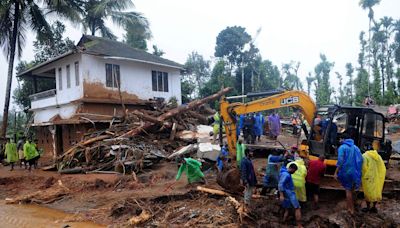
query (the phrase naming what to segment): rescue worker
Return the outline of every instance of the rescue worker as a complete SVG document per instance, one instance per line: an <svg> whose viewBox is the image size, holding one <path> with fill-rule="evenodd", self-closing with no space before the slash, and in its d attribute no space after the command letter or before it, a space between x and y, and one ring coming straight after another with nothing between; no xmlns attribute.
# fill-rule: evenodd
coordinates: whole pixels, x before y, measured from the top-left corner
<svg viewBox="0 0 400 228"><path fill-rule="evenodd" d="M257 181L255 173L253 164L251 158L252 160L252 154L248 149L245 150L245 155L241 161L241 169L240 167L241 173L241 179L242 183L245 187L244 194L244 202L247 210L251 203L252 194L257 183Z"/></svg>
<svg viewBox="0 0 400 228"><path fill-rule="evenodd" d="M269 134L271 138L276 140L279 135L281 131L281 126L280 119L279 115L275 112L268 117L268 121L269 129L270 130Z"/></svg>
<svg viewBox="0 0 400 228"><path fill-rule="evenodd" d="M180 178L183 172L186 174L189 185L195 182L199 182L206 183L203 172L201 170L202 163L192 158L188 157L189 158L184 158L176 176L176 180L177 182Z"/></svg>
<svg viewBox="0 0 400 228"><path fill-rule="evenodd" d="M24 144L24 140L25 139L21 138L18 140L17 147L18 155L20 168L22 168L22 164L26 165L25 166L25 169L27 169L27 164L25 160L23 149Z"/></svg>
<svg viewBox="0 0 400 228"><path fill-rule="evenodd" d="M298 133L298 125L302 123L300 123L299 113L297 111L293 113L291 117L292 127L292 133L293 135L297 135Z"/></svg>
<svg viewBox="0 0 400 228"><path fill-rule="evenodd" d="M353 141L348 134L343 134L341 142L343 144L339 147L338 154L337 166L334 177L339 181L346 191L347 208L349 213L353 215L355 211L354 209L353 192L359 188L361 184L361 172L363 160L360 150L354 143L354 139Z"/></svg>
<svg viewBox="0 0 400 228"><path fill-rule="evenodd" d="M287 164L287 168L289 168L291 164L296 164L297 168L296 172L292 174L292 178L294 186L294 190L296 194L296 197L301 204L305 204L307 200L306 192L306 188L305 186L306 182L307 170L304 163L304 160L300 159L294 161Z"/></svg>
<svg viewBox="0 0 400 228"><path fill-rule="evenodd" d="M260 112L255 115L255 126L254 124L255 137L259 142L263 133L264 125L265 121L264 117Z"/></svg>
<svg viewBox="0 0 400 228"><path fill-rule="evenodd" d="M223 147L222 146L221 151L217 158L216 165L219 172L221 172L226 165L226 164L228 161L228 157L229 155L226 143L225 143Z"/></svg>
<svg viewBox="0 0 400 228"><path fill-rule="evenodd" d="M250 114L247 114L244 120L243 131L243 136L246 142L246 143L251 144L249 143L253 144L255 141L254 127L255 123L255 119L252 113L248 113Z"/></svg>
<svg viewBox="0 0 400 228"><path fill-rule="evenodd" d="M377 202L382 200L382 192L385 179L386 172L386 168L384 163L381 157L377 152L372 146L371 143L366 143L365 148L366 146L366 151L363 155L362 176L362 185L366 202L367 207L362 209L363 212L368 212L377 213L377 209L376 206Z"/></svg>
<svg viewBox="0 0 400 228"><path fill-rule="evenodd" d="M236 145L236 159L238 168L240 168L242 158L245 156L246 145L242 143L244 142L240 139L240 141L239 139Z"/></svg>
<svg viewBox="0 0 400 228"><path fill-rule="evenodd" d="M261 195L265 195L268 191L270 191L274 189L278 189L279 175L279 171L285 158L283 154L279 155L277 150L275 150L268 156L267 161L266 171L263 180L263 187L261 193Z"/></svg>
<svg viewBox="0 0 400 228"><path fill-rule="evenodd" d="M324 176L326 168L326 166L324 163L325 158L324 155L320 155L318 159L316 160L311 160L309 163L307 175L306 180L306 188L308 195L312 195L313 197L313 205L314 209L318 209L319 196L320 190L320 181L323 176Z"/></svg>
<svg viewBox="0 0 400 228"><path fill-rule="evenodd" d="M6 160L10 165L11 166L10 171L13 171L14 169L14 163L18 161L18 155L16 145L11 138L7 138L7 142L5 146L5 152Z"/></svg>
<svg viewBox="0 0 400 228"><path fill-rule="evenodd" d="M39 158L39 154L37 150L36 149L35 145L31 144L29 140L27 138L26 142L23 147L24 153L24 155L25 159L29 166L29 171L31 171L32 166L35 166L36 162Z"/></svg>
<svg viewBox="0 0 400 228"><path fill-rule="evenodd" d="M216 112L213 117L214 120L213 125L213 143L216 143L217 135L219 134L220 122L220 116L219 112Z"/></svg>
<svg viewBox="0 0 400 228"><path fill-rule="evenodd" d="M289 209L294 207L295 211L295 215L296 221L298 227L302 227L301 222L301 208L298 200L297 199L293 182L292 178L292 174L294 174L297 170L297 164L293 163L289 165L289 168L285 168L287 167L283 165L280 171L278 188L280 196L279 198L281 202L283 208L285 209L283 219L284 222L288 222L287 221L289 214Z"/></svg>

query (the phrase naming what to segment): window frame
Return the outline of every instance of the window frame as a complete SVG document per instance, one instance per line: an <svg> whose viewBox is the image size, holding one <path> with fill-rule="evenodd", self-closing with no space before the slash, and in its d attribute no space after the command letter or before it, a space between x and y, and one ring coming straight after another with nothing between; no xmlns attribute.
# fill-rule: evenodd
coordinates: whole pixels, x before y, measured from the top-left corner
<svg viewBox="0 0 400 228"><path fill-rule="evenodd" d="M71 71L69 63L67 66L66 64L66 77L67 83L66 88L68 88L66 89L71 88Z"/></svg>
<svg viewBox="0 0 400 228"><path fill-rule="evenodd" d="M151 73L151 79L152 87L152 91L157 92L169 92L169 77L168 72L159 71L155 70L152 70Z"/></svg>
<svg viewBox="0 0 400 228"><path fill-rule="evenodd" d="M62 69L60 66L58 69L58 80L59 84L58 85L58 89L61 91L63 89L62 76Z"/></svg>
<svg viewBox="0 0 400 228"><path fill-rule="evenodd" d="M111 88L116 88L121 87L120 65L116 64L105 63L106 77L106 87Z"/></svg>
<svg viewBox="0 0 400 228"><path fill-rule="evenodd" d="M79 61L77 61L74 63L75 75L75 85L78 86L80 85L80 81L79 68Z"/></svg>

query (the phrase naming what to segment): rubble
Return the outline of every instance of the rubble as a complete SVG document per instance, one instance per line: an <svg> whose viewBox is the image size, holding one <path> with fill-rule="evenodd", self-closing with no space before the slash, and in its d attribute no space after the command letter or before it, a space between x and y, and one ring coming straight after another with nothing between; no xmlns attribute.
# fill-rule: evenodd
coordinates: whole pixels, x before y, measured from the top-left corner
<svg viewBox="0 0 400 228"><path fill-rule="evenodd" d="M185 131L195 132L197 125L207 122L207 116L211 114L209 109L203 106L205 103L217 99L221 96L229 92L232 88L226 88L215 94L200 100L196 100L187 104L175 108L161 107L148 107L148 109L135 110L127 113L122 122L113 124L108 129L98 130L94 130L86 134L83 140L58 157L57 162L59 172L64 173L99 172L97 171L114 171L122 173L137 173L144 169L149 168L159 161L168 157L181 147L196 142L197 137L209 137L209 128L203 126L197 131L196 136L182 139L180 132ZM214 157L214 155L205 157L210 158ZM218 149L213 147L213 151ZM182 151L177 154L183 154Z"/></svg>

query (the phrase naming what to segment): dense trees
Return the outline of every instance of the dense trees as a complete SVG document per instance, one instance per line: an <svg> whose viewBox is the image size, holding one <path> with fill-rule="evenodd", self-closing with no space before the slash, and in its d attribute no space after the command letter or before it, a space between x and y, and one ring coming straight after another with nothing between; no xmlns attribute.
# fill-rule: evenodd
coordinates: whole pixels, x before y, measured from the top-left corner
<svg viewBox="0 0 400 228"><path fill-rule="evenodd" d="M0 138L4 138L6 134L8 118L8 114L14 64L15 54L19 57L21 56L24 44L27 29L34 31L38 36L44 39L48 39L49 42L53 42L51 34L51 28L46 20L45 15L51 13L67 18L75 22L79 21L79 14L74 9L75 3L68 1L60 0L56 1L52 0L46 0L42 1L43 7L39 6L36 1L26 0L13 1L9 0L4 0L0 6L0 45L3 49L8 61L8 70L6 86L5 102L3 114L3 123L0 134Z"/></svg>

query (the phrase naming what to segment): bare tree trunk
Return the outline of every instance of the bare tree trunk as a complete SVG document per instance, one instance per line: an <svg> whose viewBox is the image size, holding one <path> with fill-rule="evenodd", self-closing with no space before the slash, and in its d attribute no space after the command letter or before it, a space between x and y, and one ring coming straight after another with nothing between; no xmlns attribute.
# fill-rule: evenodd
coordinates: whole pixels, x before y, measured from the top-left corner
<svg viewBox="0 0 400 228"><path fill-rule="evenodd" d="M2 128L0 134L0 139L5 138L7 131L8 119L9 107L11 90L12 80L13 71L15 54L17 36L19 19L19 5L17 2L15 5L14 21L13 24L13 28L10 46L9 60L8 71L6 88L5 101L4 106L3 117Z"/></svg>
<svg viewBox="0 0 400 228"><path fill-rule="evenodd" d="M198 107L204 104L219 98L232 90L232 88L225 88L214 94L203 99L193 101L185 105L182 105L167 112L159 116L154 122L163 122L177 115L182 113L187 112L196 107ZM144 131L146 131L156 124L151 122L146 122L143 126L133 129L120 136L121 137L127 137L125 136L131 137L139 134Z"/></svg>

